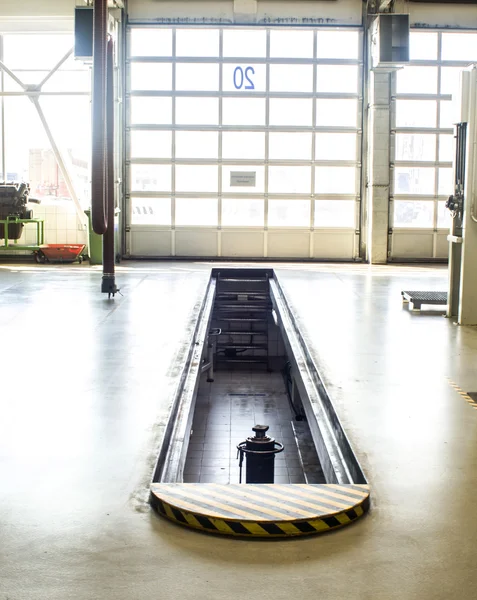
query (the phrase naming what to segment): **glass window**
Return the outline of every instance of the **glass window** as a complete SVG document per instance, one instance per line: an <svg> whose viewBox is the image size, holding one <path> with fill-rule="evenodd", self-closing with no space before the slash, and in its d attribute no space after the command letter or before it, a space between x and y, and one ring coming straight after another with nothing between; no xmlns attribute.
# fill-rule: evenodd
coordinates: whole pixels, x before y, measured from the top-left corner
<svg viewBox="0 0 477 600"><path fill-rule="evenodd" d="M171 202L170 198L152 198L134 197L131 197L131 223L135 225L154 225L171 226Z"/></svg>
<svg viewBox="0 0 477 600"><path fill-rule="evenodd" d="M131 191L144 191L167 192L171 192L171 166L167 165L145 164L132 164L130 170L131 183L130 185Z"/></svg>
<svg viewBox="0 0 477 600"><path fill-rule="evenodd" d="M240 159L244 160L257 159L265 159L265 134L258 132L228 132L224 131L222 134L222 157L225 159Z"/></svg>
<svg viewBox="0 0 477 600"><path fill-rule="evenodd" d="M356 94L358 91L358 67L353 65L317 65L317 92L340 93L352 93Z"/></svg>
<svg viewBox="0 0 477 600"><path fill-rule="evenodd" d="M41 69L51 70L58 62L74 45L73 35L69 34L33 34L5 34L3 40L3 61L11 70L22 69L28 69L32 70Z"/></svg>
<svg viewBox="0 0 477 600"><path fill-rule="evenodd" d="M135 28L131 30L130 45L130 56L149 56L168 57L172 56L172 29L144 28Z"/></svg>
<svg viewBox="0 0 477 600"><path fill-rule="evenodd" d="M217 226L218 222L218 202L217 198L200 199L196 198L176 198L175 207L175 223L179 226Z"/></svg>
<svg viewBox="0 0 477 600"><path fill-rule="evenodd" d="M452 168L439 168L438 177L439 178L438 185L438 195L443 196L448 196L452 194L454 190L454 176Z"/></svg>
<svg viewBox="0 0 477 600"><path fill-rule="evenodd" d="M218 132L190 131L176 131L175 143L176 153L176 158L181 159L217 159L218 155Z"/></svg>
<svg viewBox="0 0 477 600"><path fill-rule="evenodd" d="M222 201L222 226L251 226L264 227L264 201L259 199L233 198L224 198Z"/></svg>
<svg viewBox="0 0 477 600"><path fill-rule="evenodd" d="M397 71L397 93L431 94L435 94L438 92L437 85L438 67L407 66L403 69Z"/></svg>
<svg viewBox="0 0 477 600"><path fill-rule="evenodd" d="M438 227L441 228L446 228L446 229L450 228L452 220L450 212L445 206L446 201L438 201Z"/></svg>
<svg viewBox="0 0 477 600"><path fill-rule="evenodd" d="M315 144L315 160L356 160L357 148L357 135L354 133L317 133Z"/></svg>
<svg viewBox="0 0 477 600"><path fill-rule="evenodd" d="M438 33L416 32L410 32L410 60L437 60L438 38Z"/></svg>
<svg viewBox="0 0 477 600"><path fill-rule="evenodd" d="M250 29L244 30L231 30L225 29L223 32L223 57L254 57L261 58L266 56L266 31L262 30L254 30Z"/></svg>
<svg viewBox="0 0 477 600"><path fill-rule="evenodd" d="M324 227L339 228L355 228L355 202L351 200L317 200L315 203L315 215L314 226L318 228Z"/></svg>
<svg viewBox="0 0 477 600"><path fill-rule="evenodd" d="M219 117L219 102L217 98L200 98L178 97L176 100L176 124L183 125L218 125Z"/></svg>
<svg viewBox="0 0 477 600"><path fill-rule="evenodd" d="M270 199L268 205L268 226L289 227L293 226L300 227L310 227L310 200L280 200Z"/></svg>
<svg viewBox="0 0 477 600"><path fill-rule="evenodd" d="M359 59L359 33L356 31L338 31L318 29L317 34L317 58L345 59Z"/></svg>
<svg viewBox="0 0 477 600"><path fill-rule="evenodd" d="M313 65L272 65L270 67L270 92L292 92L309 93L313 91Z"/></svg>
<svg viewBox="0 0 477 600"><path fill-rule="evenodd" d="M312 126L312 99L270 98L270 125L295 126Z"/></svg>
<svg viewBox="0 0 477 600"><path fill-rule="evenodd" d="M158 91L170 91L172 88L172 65L169 63L131 63L131 89L139 91L147 90Z"/></svg>
<svg viewBox="0 0 477 600"><path fill-rule="evenodd" d="M442 60L466 61L471 62L477 60L477 33L442 33Z"/></svg>
<svg viewBox="0 0 477 600"><path fill-rule="evenodd" d="M195 57L219 57L219 30L215 29L194 29L178 29L176 32L176 56Z"/></svg>
<svg viewBox="0 0 477 600"><path fill-rule="evenodd" d="M358 111L357 100L351 99L316 99L316 126L328 126L357 127L357 115Z"/></svg>
<svg viewBox="0 0 477 600"><path fill-rule="evenodd" d="M460 88L460 76L462 69L461 67L441 67L441 94L447 94L458 95Z"/></svg>
<svg viewBox="0 0 477 600"><path fill-rule="evenodd" d="M432 228L434 221L434 203L431 201L408 201L396 200L394 203L394 227L411 228Z"/></svg>
<svg viewBox="0 0 477 600"><path fill-rule="evenodd" d="M265 125L265 99L255 98L224 98L222 102L223 112L223 125L239 125L246 126Z"/></svg>
<svg viewBox="0 0 477 600"><path fill-rule="evenodd" d="M269 193L290 193L311 194L311 169L307 166L269 166Z"/></svg>
<svg viewBox="0 0 477 600"><path fill-rule="evenodd" d="M272 30L270 33L270 57L275 58L313 58L313 31L287 30Z"/></svg>
<svg viewBox="0 0 477 600"><path fill-rule="evenodd" d="M435 195L435 169L430 167L396 167L394 170L394 194L412 194Z"/></svg>
<svg viewBox="0 0 477 600"><path fill-rule="evenodd" d="M315 167L315 193L324 194L356 194L356 167L343 167L327 166L325 167Z"/></svg>
<svg viewBox="0 0 477 600"><path fill-rule="evenodd" d="M176 165L175 170L175 182L176 191L181 192L218 192L218 167L214 165Z"/></svg>
<svg viewBox="0 0 477 600"><path fill-rule="evenodd" d="M244 63L238 64L229 64L225 63L223 66L223 90L227 92L233 92L240 91L244 93L263 92L266 90L266 65Z"/></svg>
<svg viewBox="0 0 477 600"><path fill-rule="evenodd" d="M133 131L131 133L131 158L153 158L170 159L172 154L172 131Z"/></svg>
<svg viewBox="0 0 477 600"><path fill-rule="evenodd" d="M222 166L222 191L240 194L255 194L264 192L264 178L265 170L264 166L237 165L229 166Z"/></svg>
<svg viewBox="0 0 477 600"><path fill-rule="evenodd" d="M409 161L436 161L436 136L429 134L401 134L397 133L395 138L396 140L396 152L395 154L396 160Z"/></svg>
<svg viewBox="0 0 477 600"><path fill-rule="evenodd" d="M176 66L176 90L181 91L219 91L219 64L185 63L178 63Z"/></svg>
<svg viewBox="0 0 477 600"><path fill-rule="evenodd" d="M398 100L396 102L396 127L418 127L422 128L429 127L436 128L437 109L437 105L436 101L420 100Z"/></svg>
<svg viewBox="0 0 477 600"><path fill-rule="evenodd" d="M451 101L440 101L440 122L439 124L440 128L445 128L454 129L454 124L458 122L459 118L457 113L455 104Z"/></svg>
<svg viewBox="0 0 477 600"><path fill-rule="evenodd" d="M455 154L454 137L453 135L439 135L439 161L444 162L453 162Z"/></svg>
<svg viewBox="0 0 477 600"><path fill-rule="evenodd" d="M269 137L269 158L276 160L311 160L312 148L312 133L300 133L270 132Z"/></svg>
<svg viewBox="0 0 477 600"><path fill-rule="evenodd" d="M145 124L152 125L160 124L169 125L172 123L172 98L168 97L131 97L130 101L131 113L131 125Z"/></svg>

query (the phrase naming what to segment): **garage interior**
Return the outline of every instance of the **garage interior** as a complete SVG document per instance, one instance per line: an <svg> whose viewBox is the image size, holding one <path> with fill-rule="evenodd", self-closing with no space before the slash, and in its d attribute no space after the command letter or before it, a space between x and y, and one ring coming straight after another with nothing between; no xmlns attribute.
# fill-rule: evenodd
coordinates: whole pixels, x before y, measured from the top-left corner
<svg viewBox="0 0 477 600"><path fill-rule="evenodd" d="M194 599L241 598L261 580L267 593L284 600L297 592L301 597L411 599L475 598L474 553L477 535L474 513L477 454L477 295L475 218L477 107L477 4L420 0L109 0L107 27L112 44L112 139L108 258L103 260L103 239L95 229L94 154L91 1L63 0L3 2L0 6L0 188L0 319L4 340L1 356L4 377L0 399L0 597L37 600L110 598L129 600L146 594ZM372 491L369 513L350 527L318 536L265 542L199 534L158 517L149 504L150 485L212 269L272 269ZM272 410L290 417L279 371L217 372L217 383L202 383L198 402L213 412L217 389L228 396L231 417L244 440L248 425L235 394L263 394L264 381L275 392ZM205 485L218 463L202 461L215 435L206 429L196 448L205 471L199 473L191 455L186 478ZM447 305L407 307L402 291L446 292ZM278 461L277 483L303 482L293 459ZM12 184L29 183L28 203L11 210ZM238 466L230 451L225 466L224 484L237 483ZM462 164L456 156L456 123L467 124ZM52 252L72 246L80 253L60 258Z"/></svg>

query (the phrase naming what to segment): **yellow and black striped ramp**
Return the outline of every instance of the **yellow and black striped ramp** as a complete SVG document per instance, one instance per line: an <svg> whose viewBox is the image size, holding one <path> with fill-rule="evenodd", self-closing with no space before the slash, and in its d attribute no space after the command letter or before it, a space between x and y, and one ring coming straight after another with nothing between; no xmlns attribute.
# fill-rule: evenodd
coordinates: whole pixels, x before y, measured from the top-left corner
<svg viewBox="0 0 477 600"><path fill-rule="evenodd" d="M301 484L227 484L211 484L175 483L151 485L151 504L159 514L176 523L199 530L220 534L253 538L276 538L307 535L325 532L345 526L355 521L365 513L369 506L369 485Z"/></svg>

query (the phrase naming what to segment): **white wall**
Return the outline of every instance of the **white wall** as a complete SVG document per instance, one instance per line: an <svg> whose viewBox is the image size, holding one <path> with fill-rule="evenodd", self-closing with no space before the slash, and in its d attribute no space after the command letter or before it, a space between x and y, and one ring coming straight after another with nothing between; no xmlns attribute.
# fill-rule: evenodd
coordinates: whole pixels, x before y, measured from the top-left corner
<svg viewBox="0 0 477 600"><path fill-rule="evenodd" d="M213 1L189 0L164 1L152 0L129 0L128 5L129 20L139 22L155 22L164 24L171 23L198 25L206 23L230 24L237 23L253 23L295 25L305 24L310 25L329 24L360 25L362 20L362 0L338 0L334 1L326 0L293 0L286 2L279 0L217 0Z"/></svg>

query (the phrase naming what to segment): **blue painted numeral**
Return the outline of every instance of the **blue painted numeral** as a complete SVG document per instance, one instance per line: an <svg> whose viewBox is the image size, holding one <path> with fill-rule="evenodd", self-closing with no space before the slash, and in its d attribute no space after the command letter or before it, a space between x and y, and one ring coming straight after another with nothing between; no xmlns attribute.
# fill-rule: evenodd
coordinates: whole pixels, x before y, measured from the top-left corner
<svg viewBox="0 0 477 600"><path fill-rule="evenodd" d="M245 79L249 85L245 85L244 89L251 90L255 90L254 84L250 77L250 72L253 76L255 73L253 67L249 66L245 68L245 74L243 68L239 66L235 68L233 77L235 89L242 89Z"/></svg>

